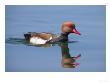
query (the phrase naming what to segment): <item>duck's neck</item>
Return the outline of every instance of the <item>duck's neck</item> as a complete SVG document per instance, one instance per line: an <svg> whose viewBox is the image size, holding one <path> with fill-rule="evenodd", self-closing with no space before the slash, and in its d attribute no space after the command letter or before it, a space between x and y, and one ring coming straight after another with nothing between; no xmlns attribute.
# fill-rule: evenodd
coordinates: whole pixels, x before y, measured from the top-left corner
<svg viewBox="0 0 110 82"><path fill-rule="evenodd" d="M62 36L68 37L69 33L61 33L61 37Z"/></svg>
<svg viewBox="0 0 110 82"><path fill-rule="evenodd" d="M65 41L68 41L68 37L69 33L61 33L60 37Z"/></svg>

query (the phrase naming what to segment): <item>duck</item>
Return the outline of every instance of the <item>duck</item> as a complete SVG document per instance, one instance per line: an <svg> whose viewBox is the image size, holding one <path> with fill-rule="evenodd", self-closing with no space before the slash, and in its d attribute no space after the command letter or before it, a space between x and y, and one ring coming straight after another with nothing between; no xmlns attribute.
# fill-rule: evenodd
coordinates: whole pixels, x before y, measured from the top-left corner
<svg viewBox="0 0 110 82"><path fill-rule="evenodd" d="M78 34L76 35L81 35L81 33L76 29L75 25L76 24L70 21L67 21L63 23L61 27L61 33L58 37L56 34L45 32L37 33L39 32L28 32L24 34L25 40L32 44L36 45L50 43L63 42L67 42L68 40L68 35L71 33Z"/></svg>

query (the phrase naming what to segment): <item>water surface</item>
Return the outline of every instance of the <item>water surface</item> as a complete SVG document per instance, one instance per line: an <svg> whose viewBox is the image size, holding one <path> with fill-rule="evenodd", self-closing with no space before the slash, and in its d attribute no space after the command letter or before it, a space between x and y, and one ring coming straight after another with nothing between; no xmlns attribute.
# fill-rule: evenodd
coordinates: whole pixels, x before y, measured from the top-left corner
<svg viewBox="0 0 110 82"><path fill-rule="evenodd" d="M64 72L105 72L106 70L106 48L105 44L106 16L105 10L106 10L105 6L101 5L97 6L93 5L94 6L12 6L7 5L5 9L6 13L5 19L6 23L6 44L5 67L6 72ZM78 36L74 34L70 34L69 36L69 40L72 41L76 41L65 44L59 44L40 46L34 46L29 44L25 42L23 34L27 32L49 32L57 34L61 34L60 33L61 26L64 21L72 21L76 24L76 28L80 31L82 35ZM66 61L62 51L63 49L64 53L68 54L67 59L69 58L70 59L81 54L81 57L75 60L76 61L72 60L73 63L78 63L80 64L74 67L71 67L70 63L66 64L65 61Z"/></svg>

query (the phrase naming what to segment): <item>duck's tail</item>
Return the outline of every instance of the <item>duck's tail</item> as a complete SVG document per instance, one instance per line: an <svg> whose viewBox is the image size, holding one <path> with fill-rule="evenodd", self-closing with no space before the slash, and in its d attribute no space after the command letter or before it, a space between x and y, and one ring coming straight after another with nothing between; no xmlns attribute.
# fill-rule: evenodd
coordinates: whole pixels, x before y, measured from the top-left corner
<svg viewBox="0 0 110 82"><path fill-rule="evenodd" d="M29 33L25 33L27 34L24 34L25 39L28 41L30 40L31 36L31 34Z"/></svg>

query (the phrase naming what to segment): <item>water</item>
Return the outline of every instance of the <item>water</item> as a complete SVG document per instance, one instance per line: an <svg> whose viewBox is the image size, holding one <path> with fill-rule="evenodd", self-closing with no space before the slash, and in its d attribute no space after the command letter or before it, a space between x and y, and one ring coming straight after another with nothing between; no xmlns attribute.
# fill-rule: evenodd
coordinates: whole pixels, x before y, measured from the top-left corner
<svg viewBox="0 0 110 82"><path fill-rule="evenodd" d="M97 6L93 5L94 6L8 6L7 4L6 9L6 19L5 17L6 25L6 45L5 66L5 71L8 72L64 72L105 72L106 70L106 44L105 46L106 40L105 34L106 32L106 12L105 14L106 9L105 6L101 5ZM60 33L61 26L64 21L72 21L76 24L76 28L80 31L82 35L80 36L75 35L71 34L69 36L69 40L72 42L66 43L60 43L54 44L40 45L34 46L28 43L24 40L24 38L23 34L27 32L49 32L57 34L61 34ZM82 56L77 59L71 57L74 57L79 56L81 55ZM64 54L65 52L67 55L66 57Z"/></svg>

